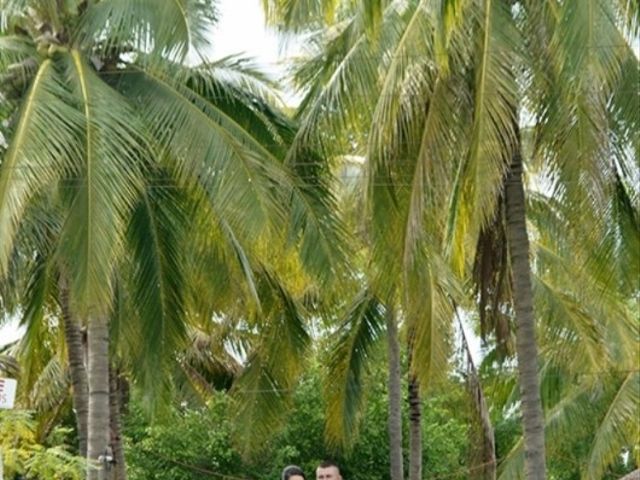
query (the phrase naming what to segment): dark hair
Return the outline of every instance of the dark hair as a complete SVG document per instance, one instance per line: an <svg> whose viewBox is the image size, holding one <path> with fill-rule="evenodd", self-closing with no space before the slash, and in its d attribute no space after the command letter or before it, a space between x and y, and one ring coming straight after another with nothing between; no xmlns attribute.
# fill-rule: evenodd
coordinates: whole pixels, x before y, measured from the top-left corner
<svg viewBox="0 0 640 480"><path fill-rule="evenodd" d="M285 467L282 472L282 480L289 480L292 476L296 475L300 476L304 479L306 480L306 476L305 475L300 467L294 465L290 465L290 466Z"/></svg>
<svg viewBox="0 0 640 480"><path fill-rule="evenodd" d="M332 460L327 459L322 461L321 461L318 467L321 468L325 468L334 467L339 471L340 471L340 467L339 466L336 462Z"/></svg>

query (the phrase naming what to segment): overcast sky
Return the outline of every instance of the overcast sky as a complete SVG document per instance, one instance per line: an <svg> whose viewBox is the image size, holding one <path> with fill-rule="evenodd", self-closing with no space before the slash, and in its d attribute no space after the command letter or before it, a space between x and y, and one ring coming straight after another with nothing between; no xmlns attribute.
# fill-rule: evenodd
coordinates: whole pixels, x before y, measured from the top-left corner
<svg viewBox="0 0 640 480"><path fill-rule="evenodd" d="M265 22L260 0L219 0L219 6L220 20L214 32L213 44L214 44L213 58L225 56L230 54L245 53L256 58L265 66L271 66L279 63L279 43L275 34L265 27Z"/></svg>

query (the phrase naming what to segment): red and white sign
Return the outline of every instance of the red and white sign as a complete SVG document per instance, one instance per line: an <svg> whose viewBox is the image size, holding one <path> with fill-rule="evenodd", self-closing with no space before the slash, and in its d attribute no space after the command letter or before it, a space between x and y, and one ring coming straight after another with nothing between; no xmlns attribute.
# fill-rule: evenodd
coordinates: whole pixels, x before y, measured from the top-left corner
<svg viewBox="0 0 640 480"><path fill-rule="evenodd" d="M17 385L17 381L13 379L0 378L0 409L12 409L14 405Z"/></svg>

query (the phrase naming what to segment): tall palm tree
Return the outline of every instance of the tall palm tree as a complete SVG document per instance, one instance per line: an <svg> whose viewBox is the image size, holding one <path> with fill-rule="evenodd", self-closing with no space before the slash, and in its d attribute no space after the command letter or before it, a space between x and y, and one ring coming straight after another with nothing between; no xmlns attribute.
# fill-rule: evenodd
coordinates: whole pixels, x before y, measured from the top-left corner
<svg viewBox="0 0 640 480"><path fill-rule="evenodd" d="M444 331L437 321L432 323L432 318L445 319L447 314L446 301L440 293L445 290L444 283L447 276L442 270L442 283L438 285L433 301L429 299L421 313L406 309L406 297L401 299L393 293L393 278L404 288L407 280L398 275L397 270L391 265L382 268L368 258L371 247L370 239L366 233L354 237L362 243L365 254L363 259L370 264L361 266L360 283L368 281L373 283L355 294L351 303L344 311L339 329L332 340L330 368L327 374L330 380L327 419L327 437L332 444L349 447L358 430L357 420L365 398L359 391L366 390L366 373L371 362L371 353L386 335L389 388L389 426L390 474L392 478L403 478L404 463L403 453L401 407L402 397L401 392L402 366L399 353L401 349L399 336L407 336L409 360L408 364L410 421L409 454L410 478L419 478L422 465L421 408L418 371L424 379L429 375L428 370L413 362L418 326L415 319L424 316L426 321L419 330L419 339L423 342L428 338L432 345L421 344L422 352L429 351L434 353L429 360L432 371L438 369L442 372L447 371ZM362 165L352 163L347 156L342 177L343 215L351 220L352 229L366 232L368 226L360 214L364 199ZM375 272L377 268L384 272L385 282L379 281ZM378 298L389 298L384 304L378 305ZM377 314L381 310L385 315Z"/></svg>
<svg viewBox="0 0 640 480"><path fill-rule="evenodd" d="M528 205L529 217L536 241L532 242L534 299L540 315L541 374L543 398L548 413L545 424L548 430L547 441L553 449L560 444L570 445L583 433L591 448L578 456L581 473L585 478L601 478L609 465L616 462L622 451L633 452L640 439L631 419L638 414L640 402L640 380L631 364L638 347L634 331L638 329L637 313L629 300L637 290L623 265L640 263L634 244L638 237L637 223L638 211L630 208L638 192L628 197L620 191L610 200L606 210L592 212L595 218L590 222L567 228L567 218L571 216L555 198L549 198L548 193L531 192ZM518 442L501 467L501 478L511 478L522 469L522 442ZM505 400L496 395L494 406L499 406ZM640 460L632 455L630 460L637 465ZM617 238L616 242L609 241L611 234ZM590 422L581 422L580 418L589 418ZM565 231L564 235L557 234L559 229Z"/></svg>
<svg viewBox="0 0 640 480"><path fill-rule="evenodd" d="M402 425L401 404L402 400L401 387L402 373L401 375L400 343L398 337L398 328L395 309L392 301L387 304L386 320L387 334L389 373L388 377L389 405L388 425L389 435L390 457L390 478L393 480L402 480L404 476L402 440Z"/></svg>
<svg viewBox="0 0 640 480"><path fill-rule="evenodd" d="M71 310L87 326L89 402L87 456L94 463L105 453L109 440L109 322L118 289L117 270L127 246L128 231L134 238L143 226L157 247L174 225L165 217L158 223L145 189L197 189L216 215L218 226L231 244L242 245L243 239L256 238L276 224L288 224L289 243L301 243L301 261L327 277L333 266L325 260L333 256L331 218L320 210L324 201L310 188L302 188L295 180L295 168L283 165L277 150L284 142L275 111L262 108L267 98L248 74L224 72L228 65L204 63L194 68L184 66L188 52L199 54L208 46L206 33L215 18L212 1L167 1L162 9L153 1L48 2L8 0L1 2L3 17L0 63L3 73L3 92L13 99L2 113L11 120L6 135L9 145L0 166L1 273L8 272L14 241L29 213L29 207L37 203L60 210L61 228L53 250L62 271L66 274ZM179 310L179 298L169 277L160 277L176 265L176 250L147 249L137 272L141 281L135 308L162 313L163 322L178 320L170 314ZM157 347L182 336L180 323L163 323L162 329L150 328L151 344ZM100 469L89 468L88 479L97 478ZM311 248L313 240L324 239L318 248ZM172 181L162 180L167 171Z"/></svg>
<svg viewBox="0 0 640 480"><path fill-rule="evenodd" d="M422 451L423 447L422 436L422 407L419 381L413 364L413 351L414 347L413 342L414 332L410 330L407 334L408 368L409 372L407 383L408 387L409 423L409 480L420 480L422 477Z"/></svg>
<svg viewBox="0 0 640 480"><path fill-rule="evenodd" d="M632 2L604 2L599 0L556 2L457 1L449 2L383 2L384 10L376 18L344 1L330 28L320 35L313 59L298 72L298 79L306 85L308 94L302 103L300 143L324 143L314 132L369 122L370 205L374 232L380 232L381 244L387 246L395 240L384 236L404 232L401 251L390 256L402 260L403 272L415 272L417 255L433 234L430 223L447 232L444 238L427 244L445 252L454 269L463 276L479 232L491 220L503 192L515 315L528 478L545 479L544 431L537 372L537 358L522 168L528 152L524 151L521 131L529 124L527 113L533 114L538 141L534 158L544 162L558 189L565 189L568 204L577 211L600 200L597 194L618 165L630 165L625 158L635 147L628 130L637 124L637 116L615 102L637 70L638 61L629 45L638 35L638 6ZM318 25L286 2L266 2L283 27L301 28ZM445 221L429 219L431 211L446 211ZM338 3L311 2L310 12ZM611 135L628 146L612 149ZM608 160L604 169L598 154L606 151ZM399 218L399 226L389 229L390 218Z"/></svg>

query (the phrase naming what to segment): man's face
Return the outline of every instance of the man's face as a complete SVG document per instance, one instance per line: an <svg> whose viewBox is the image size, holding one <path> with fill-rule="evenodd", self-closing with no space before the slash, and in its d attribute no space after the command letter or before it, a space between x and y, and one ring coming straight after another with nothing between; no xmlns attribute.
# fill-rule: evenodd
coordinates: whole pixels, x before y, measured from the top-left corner
<svg viewBox="0 0 640 480"><path fill-rule="evenodd" d="M318 467L316 471L316 480L342 480L339 470L334 466L324 468Z"/></svg>

